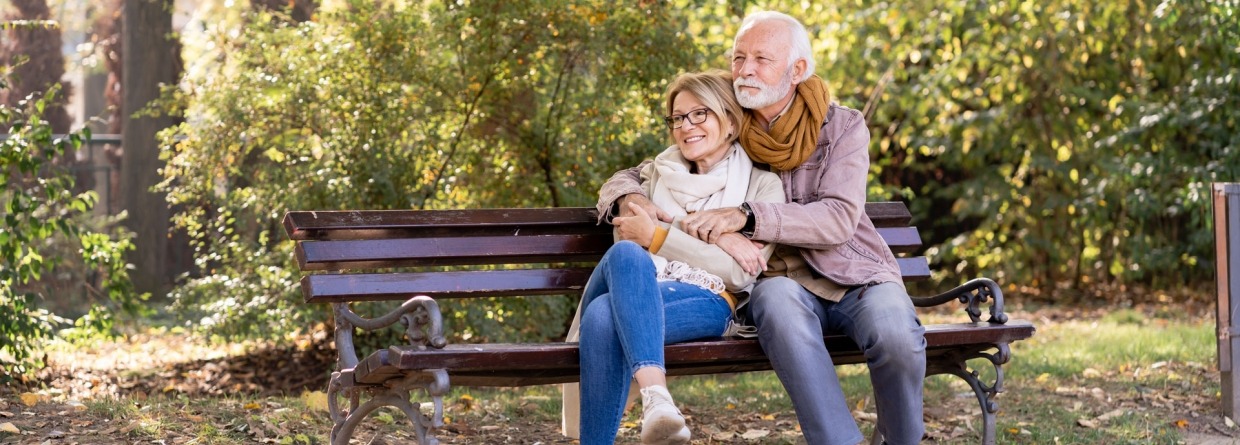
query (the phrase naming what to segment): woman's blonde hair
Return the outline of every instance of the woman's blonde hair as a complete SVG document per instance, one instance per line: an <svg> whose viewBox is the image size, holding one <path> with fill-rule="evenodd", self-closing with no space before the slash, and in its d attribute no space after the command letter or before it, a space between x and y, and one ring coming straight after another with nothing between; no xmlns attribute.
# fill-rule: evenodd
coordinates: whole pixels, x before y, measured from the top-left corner
<svg viewBox="0 0 1240 445"><path fill-rule="evenodd" d="M692 94L715 115L722 119L727 119L732 125L733 130L729 133L727 142L731 145L739 136L743 110L735 97L730 73L722 70L710 70L705 72L689 73L683 73L677 76L668 87L666 95L667 99L666 114L670 115L673 111L675 98L684 91Z"/></svg>

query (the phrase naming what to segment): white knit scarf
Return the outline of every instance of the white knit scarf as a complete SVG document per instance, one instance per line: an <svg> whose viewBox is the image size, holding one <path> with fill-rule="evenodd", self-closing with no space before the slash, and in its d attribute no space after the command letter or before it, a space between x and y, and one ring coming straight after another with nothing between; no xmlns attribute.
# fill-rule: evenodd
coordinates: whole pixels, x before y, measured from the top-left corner
<svg viewBox="0 0 1240 445"><path fill-rule="evenodd" d="M753 166L752 162L738 144L734 143L728 148L728 154L708 172L690 173L691 164L675 146L669 148L655 158L654 163L655 173L648 187L652 202L673 217L685 216L689 213L719 208L736 207L745 201ZM722 279L703 270L678 261L670 261L652 253L659 280L673 280L698 285L717 293L722 293L725 289Z"/></svg>

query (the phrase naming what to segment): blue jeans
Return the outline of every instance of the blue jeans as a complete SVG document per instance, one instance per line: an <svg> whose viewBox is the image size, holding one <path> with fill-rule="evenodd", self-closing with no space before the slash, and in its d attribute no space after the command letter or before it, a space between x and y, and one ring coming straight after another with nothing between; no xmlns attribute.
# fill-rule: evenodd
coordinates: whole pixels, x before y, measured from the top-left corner
<svg viewBox="0 0 1240 445"><path fill-rule="evenodd" d="M657 282L653 263L646 251L634 242L622 241L612 246L597 265L584 292L580 336L580 406L581 417L580 437L582 445L613 444L622 418L631 380L635 371L642 367L653 366L664 369L664 345L722 335L731 317L731 308L722 297L696 285L667 281Z"/></svg>
<svg viewBox="0 0 1240 445"><path fill-rule="evenodd" d="M854 445L863 439L843 394L833 363L823 341L824 332L842 333L854 340L866 357L874 390L878 417L877 430L889 445L917 444L924 433L922 392L926 366L924 330L903 287L893 282L850 289L839 303L834 303L817 297L789 278L773 277L760 280L751 294L747 307L758 332L760 343L792 401L805 439L809 444Z"/></svg>

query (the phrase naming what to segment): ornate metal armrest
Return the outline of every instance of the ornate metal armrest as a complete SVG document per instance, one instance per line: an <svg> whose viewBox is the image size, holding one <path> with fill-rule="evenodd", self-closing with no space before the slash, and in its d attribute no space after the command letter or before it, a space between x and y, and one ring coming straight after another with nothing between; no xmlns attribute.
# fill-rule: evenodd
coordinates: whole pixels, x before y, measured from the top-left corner
<svg viewBox="0 0 1240 445"><path fill-rule="evenodd" d="M411 345L423 348L429 347L439 349L443 348L447 342L443 334L441 313L435 300L426 296L417 296L405 301L401 306L386 314L372 319L365 318L352 311L348 303L332 303L335 316L335 336L338 355L337 370L353 369L359 361L353 342L354 327L368 331L372 331L388 327L399 321L405 325L405 331Z"/></svg>
<svg viewBox="0 0 1240 445"><path fill-rule="evenodd" d="M1002 290L998 284L987 278L978 278L969 281L955 288L934 296L924 297L911 297L913 304L917 307L931 307L940 305L955 299L966 304L966 310L972 322L979 322L981 317L980 305L990 300L994 300L990 307L990 316L988 322L1003 324L1009 320L1004 310Z"/></svg>

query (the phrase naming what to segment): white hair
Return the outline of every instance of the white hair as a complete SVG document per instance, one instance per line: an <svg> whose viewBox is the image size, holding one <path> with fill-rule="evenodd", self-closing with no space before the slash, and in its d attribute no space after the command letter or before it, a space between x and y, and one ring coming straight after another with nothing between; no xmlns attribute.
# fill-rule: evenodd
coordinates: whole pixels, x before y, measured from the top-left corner
<svg viewBox="0 0 1240 445"><path fill-rule="evenodd" d="M790 69L797 60L804 60L807 68L800 79L795 79L798 84L814 74L816 64L812 51L809 36L805 27L796 19L784 13L773 11L761 11L750 14L744 18L734 40L734 47L741 36L759 23L771 21L777 21L783 23L791 39L788 65L786 69Z"/></svg>

